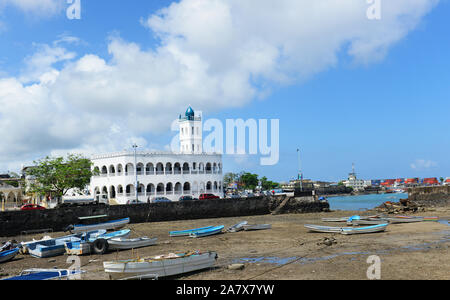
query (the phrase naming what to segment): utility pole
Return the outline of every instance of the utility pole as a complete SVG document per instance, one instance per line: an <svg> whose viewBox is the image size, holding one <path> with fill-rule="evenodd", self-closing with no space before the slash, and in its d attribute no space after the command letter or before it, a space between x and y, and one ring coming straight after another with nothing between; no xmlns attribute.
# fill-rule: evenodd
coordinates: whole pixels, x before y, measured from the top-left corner
<svg viewBox="0 0 450 300"><path fill-rule="evenodd" d="M135 169L135 194L136 200L138 203L138 183L137 166L137 158L136 149L139 147L135 144L133 144L134 151L134 155L135 165L134 163Z"/></svg>
<svg viewBox="0 0 450 300"><path fill-rule="evenodd" d="M303 177L301 169L301 162L300 153L300 149L297 149L298 159L298 167L299 165L298 173L299 171L298 175L298 179L300 182L300 188L302 192L303 190L302 181Z"/></svg>

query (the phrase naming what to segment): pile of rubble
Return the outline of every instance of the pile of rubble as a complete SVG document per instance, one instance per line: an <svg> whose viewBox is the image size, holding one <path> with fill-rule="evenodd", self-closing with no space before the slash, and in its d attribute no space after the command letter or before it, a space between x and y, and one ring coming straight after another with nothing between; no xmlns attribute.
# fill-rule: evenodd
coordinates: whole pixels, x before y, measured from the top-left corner
<svg viewBox="0 0 450 300"><path fill-rule="evenodd" d="M389 214L401 214L407 212L412 212L412 213L425 211L425 207L419 205L415 202L411 201L408 199L400 199L400 202L394 203L396 202L386 202L376 208L377 211Z"/></svg>

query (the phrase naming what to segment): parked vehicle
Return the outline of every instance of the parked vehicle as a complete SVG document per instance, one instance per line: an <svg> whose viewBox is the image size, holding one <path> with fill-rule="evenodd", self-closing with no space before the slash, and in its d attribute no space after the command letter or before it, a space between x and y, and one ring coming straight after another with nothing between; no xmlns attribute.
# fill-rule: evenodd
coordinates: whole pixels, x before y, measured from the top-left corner
<svg viewBox="0 0 450 300"><path fill-rule="evenodd" d="M127 201L127 205L141 204L145 204L145 202L140 201L136 199L132 199L134 200L129 200Z"/></svg>
<svg viewBox="0 0 450 300"><path fill-rule="evenodd" d="M21 209L23 211L40 210L46 210L46 208L39 205L33 204L26 204L22 206Z"/></svg>
<svg viewBox="0 0 450 300"><path fill-rule="evenodd" d="M206 200L215 199L219 199L221 198L213 194L201 194L199 197L200 200Z"/></svg>
<svg viewBox="0 0 450 300"><path fill-rule="evenodd" d="M171 200L165 197L156 197L158 198L154 198L152 201L152 203L167 203L172 202Z"/></svg>
<svg viewBox="0 0 450 300"><path fill-rule="evenodd" d="M195 201L200 200L191 196L183 196L179 198L180 203L181 202L188 201Z"/></svg>

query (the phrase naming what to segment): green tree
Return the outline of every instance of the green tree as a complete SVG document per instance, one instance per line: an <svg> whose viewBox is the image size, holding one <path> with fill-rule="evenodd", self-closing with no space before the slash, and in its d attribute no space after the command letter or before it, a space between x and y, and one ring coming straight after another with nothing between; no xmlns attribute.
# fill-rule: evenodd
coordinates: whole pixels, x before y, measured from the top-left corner
<svg viewBox="0 0 450 300"><path fill-rule="evenodd" d="M279 183L273 182L274 181L270 181L265 177L260 178L261 184L263 190L269 190L274 189L279 187Z"/></svg>
<svg viewBox="0 0 450 300"><path fill-rule="evenodd" d="M257 187L258 183L258 176L257 174L245 173L241 175L240 180L240 181L245 189L249 189L253 190Z"/></svg>
<svg viewBox="0 0 450 300"><path fill-rule="evenodd" d="M30 185L30 192L45 195L51 195L55 197L61 197L67 193L67 191L73 188L84 189L90 182L91 177L98 174L98 171L91 171L92 163L90 160L80 155L75 155L71 154L66 158L61 157L53 158L47 157L36 162L34 162L35 166L31 168L27 171L27 175L31 175L34 180Z"/></svg>
<svg viewBox="0 0 450 300"><path fill-rule="evenodd" d="M238 180L239 176L238 174L233 173L229 172L229 173L224 174L224 185L226 188L229 184L234 182Z"/></svg>

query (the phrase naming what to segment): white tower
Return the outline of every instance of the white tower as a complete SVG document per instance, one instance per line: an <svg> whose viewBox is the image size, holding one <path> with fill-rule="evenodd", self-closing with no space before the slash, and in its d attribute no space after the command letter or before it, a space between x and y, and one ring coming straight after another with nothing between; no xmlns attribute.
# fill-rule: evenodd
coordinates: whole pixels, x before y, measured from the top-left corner
<svg viewBox="0 0 450 300"><path fill-rule="evenodd" d="M190 106L186 112L184 117L180 116L179 121L180 127L180 131L179 135L180 139L180 152L187 154L200 154L203 152L202 145L202 120L201 116L196 116L194 111Z"/></svg>

